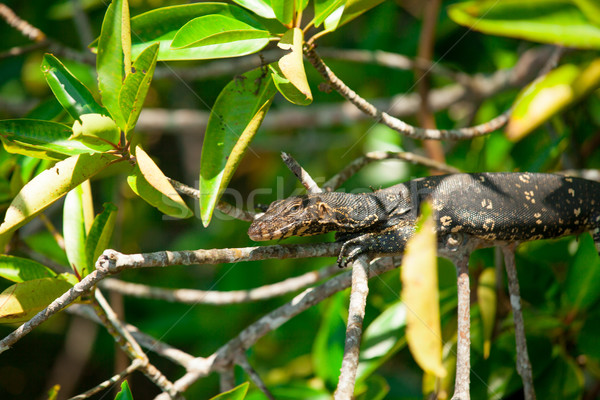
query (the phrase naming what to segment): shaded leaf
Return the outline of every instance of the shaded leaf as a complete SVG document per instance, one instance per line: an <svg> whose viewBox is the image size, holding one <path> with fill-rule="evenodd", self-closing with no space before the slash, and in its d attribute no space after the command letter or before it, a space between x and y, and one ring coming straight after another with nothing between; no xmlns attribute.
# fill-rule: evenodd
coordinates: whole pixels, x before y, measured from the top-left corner
<svg viewBox="0 0 600 400"><path fill-rule="evenodd" d="M57 58L50 54L45 54L41 65L41 69L46 79L56 98L62 106L74 119L78 119L81 115L93 113L102 114L106 114L106 110L96 102L91 93Z"/></svg>
<svg viewBox="0 0 600 400"><path fill-rule="evenodd" d="M7 151L20 154L28 155L40 158L61 159L70 156L88 153L94 153L97 151L90 148L79 142L69 140L73 132L71 127L60 123L48 121L26 119L0 120L0 135Z"/></svg>
<svg viewBox="0 0 600 400"><path fill-rule="evenodd" d="M18 283L31 280L49 277L55 277L57 274L45 266L35 261L29 259L8 255L0 255L0 276L11 281Z"/></svg>
<svg viewBox="0 0 600 400"><path fill-rule="evenodd" d="M293 21L295 9L296 0L271 0L271 5L273 10L276 17L281 23L285 25L289 25Z"/></svg>
<svg viewBox="0 0 600 400"><path fill-rule="evenodd" d="M600 285L600 258L597 252L592 238L589 232L581 235L578 249L571 264L567 270L567 276L565 282L565 296L570 311L583 311L595 304L600 297L600 292L598 288Z"/></svg>
<svg viewBox="0 0 600 400"><path fill-rule="evenodd" d="M211 398L210 400L243 400L246 396L249 386L249 382L245 382L228 391L221 393L218 395Z"/></svg>
<svg viewBox="0 0 600 400"><path fill-rule="evenodd" d="M127 134L132 131L136 124L144 103L155 70L158 53L158 43L148 47L138 56L133 65L131 71L127 76L119 94L119 101L121 112L125 120Z"/></svg>
<svg viewBox="0 0 600 400"><path fill-rule="evenodd" d="M347 304L348 292L340 292L330 298L325 305L318 331L317 331L313 346L312 353L313 368L317 376L329 385L335 386L338 380L344 352L344 342L346 327L343 316L347 315Z"/></svg>
<svg viewBox="0 0 600 400"><path fill-rule="evenodd" d="M269 32L265 30L261 30L234 18L223 15L216 14L198 17L189 22L180 29L173 40L171 46L173 48L183 48L232 43L237 42L254 39L266 39L265 46L271 36Z"/></svg>
<svg viewBox="0 0 600 400"><path fill-rule="evenodd" d="M123 33L123 18L128 16L123 14L123 7L128 3L124 0L114 0L109 5L104 18L98 44L96 65L98 76L98 82L103 104L108 110L113 119L122 130L125 130L125 122L119 106L119 95L125 76L125 59L122 40Z"/></svg>
<svg viewBox="0 0 600 400"><path fill-rule="evenodd" d="M73 287L73 283L69 282L61 276L29 280L25 282L15 284L9 287L0 294L0 324L15 323L21 323L27 321L40 311L47 307L51 302Z"/></svg>
<svg viewBox="0 0 600 400"><path fill-rule="evenodd" d="M178 218L188 218L192 216L192 212L172 186L159 168L145 152L142 148L137 146L135 152L137 162L132 173L127 179L129 185L135 193L151 205L155 207L165 214Z"/></svg>
<svg viewBox="0 0 600 400"><path fill-rule="evenodd" d="M410 351L418 365L425 371L440 377L446 376L446 372L442 364L442 346L437 269L437 241L434 226L431 204L427 202L422 204L421 216L418 222L415 234L408 240L402 263L401 273L402 283L402 299L408 309L406 320L406 337Z"/></svg>
<svg viewBox="0 0 600 400"><path fill-rule="evenodd" d="M105 203L103 212L101 213L95 218L87 236L85 243L85 254L88 262L80 277L84 277L94 269L94 264L101 254L107 247L113 231L115 223L115 219L117 214L117 207L111 203Z"/></svg>
<svg viewBox="0 0 600 400"><path fill-rule="evenodd" d="M193 19L201 16L217 14L229 17L245 23L258 29L263 29L250 14L238 6L222 3L197 3L184 5L159 8L140 15L131 19L132 35L132 54L136 56L147 47L157 42L161 45L157 60L174 60L207 59L239 56L254 53L262 49L269 42L264 39L247 40L247 41L179 49L171 49L171 42L175 37L178 31L187 23Z"/></svg>
<svg viewBox="0 0 600 400"><path fill-rule="evenodd" d="M582 399L584 388L584 377L581 369L574 360L567 355L561 352L535 381L543 384L535 384L537 397L541 399L550 399L571 400Z"/></svg>
<svg viewBox="0 0 600 400"><path fill-rule="evenodd" d="M58 162L51 168L43 172L27 183L13 200L5 214L5 220L0 226L0 237L5 235L20 227L69 191L100 171L112 162L118 160L116 156L105 154L81 154Z"/></svg>
<svg viewBox="0 0 600 400"><path fill-rule="evenodd" d="M201 216L204 226L208 225L215 207L222 193L225 189L267 112L276 91L270 78L261 68L246 73L236 78L227 85L219 95L214 105L210 115L206 131L202 150L200 172L200 202Z"/></svg>
<svg viewBox="0 0 600 400"><path fill-rule="evenodd" d="M481 273L477 287L477 297L483 329L483 337L484 341L483 356L486 360L488 358L491 345L491 340L496 317L496 311L497 305L495 268L486 268Z"/></svg>
<svg viewBox="0 0 600 400"><path fill-rule="evenodd" d="M544 76L537 79L521 91L517 98L506 129L506 136L512 140L518 140L532 131L554 115L600 86L600 59L596 59L585 67L580 67L570 64L562 65Z"/></svg>
<svg viewBox="0 0 600 400"><path fill-rule="evenodd" d="M277 47L291 51L282 57L278 62L270 65L274 83L279 91L289 101L295 104L302 105L306 105L312 103L312 95L307 80L304 68L302 52L303 36L301 29L293 28L286 32Z"/></svg>
<svg viewBox="0 0 600 400"><path fill-rule="evenodd" d="M489 34L525 39L532 41L579 48L600 48L600 26L596 25L586 18L582 11L571 0L504 0L500 2L494 0L462 2L448 7L448 14L455 22L474 30Z"/></svg>
<svg viewBox="0 0 600 400"><path fill-rule="evenodd" d="M339 21L335 26L340 26L347 23L380 4L385 0L347 0L345 5L343 9L343 13L339 19ZM328 25L328 21L326 20L326 25L327 29L335 29Z"/></svg>
<svg viewBox="0 0 600 400"><path fill-rule="evenodd" d="M275 19L276 17L274 12L270 4L270 1L260 0L232 0L236 3L252 11L256 14L264 18L271 19Z"/></svg>

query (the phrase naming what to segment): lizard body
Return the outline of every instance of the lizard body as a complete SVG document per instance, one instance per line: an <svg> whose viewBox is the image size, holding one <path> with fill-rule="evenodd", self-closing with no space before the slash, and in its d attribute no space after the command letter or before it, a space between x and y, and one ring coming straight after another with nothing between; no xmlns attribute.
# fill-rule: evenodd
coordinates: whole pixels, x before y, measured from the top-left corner
<svg viewBox="0 0 600 400"><path fill-rule="evenodd" d="M600 243L600 183L578 178L552 174L530 173L476 173L435 176L416 179L370 193L353 193L330 192L292 197L274 202L265 213L254 221L248 231L250 238L257 241L286 238L292 236L305 236L337 231L336 239L344 242L338 261L341 265L354 260L359 254L368 253L373 256L401 254L408 239L413 233L421 202L430 199L432 203L438 238L465 235L487 242L517 242L557 237L591 231L597 247Z"/></svg>

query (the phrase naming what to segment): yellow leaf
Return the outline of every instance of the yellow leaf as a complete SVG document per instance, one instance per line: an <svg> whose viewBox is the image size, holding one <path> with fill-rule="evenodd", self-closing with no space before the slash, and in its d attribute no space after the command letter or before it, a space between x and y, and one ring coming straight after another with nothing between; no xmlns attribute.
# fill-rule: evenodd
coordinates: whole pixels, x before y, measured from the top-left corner
<svg viewBox="0 0 600 400"><path fill-rule="evenodd" d="M407 321L406 336L409 348L417 364L426 372L443 378L447 373L442 363L442 346L437 269L437 243L430 203L424 203L422 207L422 212L416 232L412 238L408 241L403 259L401 272L402 286L402 297L407 309Z"/></svg>
<svg viewBox="0 0 600 400"><path fill-rule="evenodd" d="M302 51L303 41L303 34L301 30L297 28L292 28L284 34L278 45L281 49L291 51L282 57L278 62L278 66L282 73L290 82L294 86L305 96L307 101L312 101L312 94L309 86L307 80L303 62L303 55Z"/></svg>

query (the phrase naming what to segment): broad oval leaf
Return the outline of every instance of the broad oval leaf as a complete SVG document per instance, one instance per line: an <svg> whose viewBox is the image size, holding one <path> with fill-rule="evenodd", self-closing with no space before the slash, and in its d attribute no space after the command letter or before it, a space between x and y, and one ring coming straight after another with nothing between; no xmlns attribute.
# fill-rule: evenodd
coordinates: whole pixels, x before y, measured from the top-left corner
<svg viewBox="0 0 600 400"><path fill-rule="evenodd" d="M156 65L159 45L155 44L146 48L137 58L133 64L130 73L128 73L120 92L119 97L119 101L121 112L125 120L127 140L129 138L129 134L135 126L141 111L152 80Z"/></svg>
<svg viewBox="0 0 600 400"><path fill-rule="evenodd" d="M315 27L319 27L328 17L337 10L341 8L339 17L341 17L341 13L346 2L346 0L315 0L314 5L314 15L313 23ZM337 26L337 22L335 25Z"/></svg>
<svg viewBox="0 0 600 400"><path fill-rule="evenodd" d="M11 142L13 146L8 145L7 151L26 155L37 156L45 159L44 154L54 155L58 153L54 159L59 158L87 153L95 153L97 150L92 149L79 142L70 140L69 139L73 133L71 127L57 122L27 119L0 120L0 134L6 147L7 142ZM22 151L18 151L21 146Z"/></svg>
<svg viewBox="0 0 600 400"><path fill-rule="evenodd" d="M117 207L111 203L105 203L103 212L101 213L95 218L87 236L85 244L85 253L87 261L86 267L82 272L81 277L84 277L90 273L94 268L94 263L107 247L113 231L117 212Z"/></svg>
<svg viewBox="0 0 600 400"><path fill-rule="evenodd" d="M136 194L165 214L178 218L190 218L193 214L159 168L141 147L137 146L135 152L137 162L133 172L127 179L129 185Z"/></svg>
<svg viewBox="0 0 600 400"><path fill-rule="evenodd" d="M585 67L580 67L570 64L563 65L536 80L523 89L517 98L506 129L506 134L509 139L514 140L520 139L538 127L554 115L600 86L600 59L596 59Z"/></svg>
<svg viewBox="0 0 600 400"><path fill-rule="evenodd" d="M8 234L24 224L68 192L118 159L116 156L105 154L82 154L57 162L53 167L46 170L38 175L25 185L11 203L5 215L5 220L0 226L0 237Z"/></svg>
<svg viewBox="0 0 600 400"><path fill-rule="evenodd" d="M234 2L247 9L252 11L256 14L264 18L271 19L275 19L276 17L274 12L270 4L270 1L260 0L233 0Z"/></svg>
<svg viewBox="0 0 600 400"><path fill-rule="evenodd" d="M287 31L277 46L290 52L281 57L279 61L270 65L274 83L279 91L289 101L295 104L302 105L309 105L312 101L312 94L308 84L304 68L302 51L303 41L303 35L301 29L294 28Z"/></svg>
<svg viewBox="0 0 600 400"><path fill-rule="evenodd" d="M180 48L195 47L219 44L224 44L237 42L254 39L265 39L267 42L271 36L269 32L265 30L260 30L250 25L236 19L223 15L216 14L198 17L185 24L177 33L171 44L171 48Z"/></svg>
<svg viewBox="0 0 600 400"><path fill-rule="evenodd" d="M284 25L289 26L293 20L295 11L295 6L296 0L271 0L271 5L275 15L278 20Z"/></svg>
<svg viewBox="0 0 600 400"><path fill-rule="evenodd" d="M268 110L276 91L271 79L265 71L259 68L248 72L236 78L227 85L218 96L209 118L202 149L200 172L200 202L201 216L204 226L208 225L216 205L237 167Z"/></svg>
<svg viewBox="0 0 600 400"><path fill-rule="evenodd" d="M406 327L406 337L410 351L418 365L426 372L443 378L447 373L442 363L442 345L437 268L437 242L431 204L427 202L421 204L421 216L417 224L417 230L407 243L402 263L401 273L402 285L402 299L407 308Z"/></svg>
<svg viewBox="0 0 600 400"><path fill-rule="evenodd" d="M106 110L96 102L91 93L57 58L50 54L45 54L41 65L41 69L45 76L47 82L54 94L56 98L62 106L74 119L78 119L81 115L93 113L102 114L107 114Z"/></svg>
<svg viewBox="0 0 600 400"><path fill-rule="evenodd" d="M85 246L87 235L93 221L94 212L89 179L72 190L65 196L65 200L63 208L63 235L65 246L65 251L71 267L80 278L84 277L83 272L87 267L88 261L85 250Z"/></svg>
<svg viewBox="0 0 600 400"><path fill-rule="evenodd" d="M96 67L98 75L98 82L103 104L108 110L113 119L122 130L125 130L125 121L120 109L119 100L119 96L125 75L125 68L126 64L125 55L129 55L129 48L124 51L122 37L129 34L128 30L129 26L129 15L127 11L124 15L123 9L127 6L127 2L123 0L115 0L109 4L102 25L101 32L98 43ZM124 19L128 19L123 31Z"/></svg>
<svg viewBox="0 0 600 400"><path fill-rule="evenodd" d="M238 6L222 3L197 3L184 5L159 8L132 18L131 22L132 32L132 53L135 57L148 46L158 42L160 46L158 60L179 60L206 59L232 57L255 53L265 47L268 42L264 39L246 40L247 41L177 49L171 48L171 42L175 37L178 31L187 23L195 18L202 16L217 14L229 17L245 23L258 29L264 29L248 12Z"/></svg>
<svg viewBox="0 0 600 400"><path fill-rule="evenodd" d="M249 386L249 382L245 382L232 389L221 393L211 398L210 400L243 400L246 396Z"/></svg>
<svg viewBox="0 0 600 400"><path fill-rule="evenodd" d="M107 151L117 149L120 139L120 130L112 119L106 115L98 114L85 114L80 116L80 120L76 120L72 127L73 134L69 139L83 143L87 147L100 151Z"/></svg>
<svg viewBox="0 0 600 400"><path fill-rule="evenodd" d="M11 281L19 283L31 280L57 276L54 272L45 266L35 261L29 259L8 255L0 255L0 276Z"/></svg>
<svg viewBox="0 0 600 400"><path fill-rule="evenodd" d="M449 7L448 14L455 22L474 30L489 34L519 38L537 42L548 43L569 47L594 49L592 48L600 48L600 26L593 23L583 13L571 0L504 0L500 1L492 0L462 2Z"/></svg>
<svg viewBox="0 0 600 400"><path fill-rule="evenodd" d="M45 308L54 300L73 287L72 283L59 276L29 280L25 282L15 284L9 287L0 294L0 324L17 323L22 323L30 319L37 313Z"/></svg>
<svg viewBox="0 0 600 400"><path fill-rule="evenodd" d="M497 300L496 291L496 283L495 268L485 268L482 272L479 278L477 289L477 300L479 305L481 320L483 328L483 337L484 341L483 354L484 359L488 359L491 346L491 340L496 317Z"/></svg>

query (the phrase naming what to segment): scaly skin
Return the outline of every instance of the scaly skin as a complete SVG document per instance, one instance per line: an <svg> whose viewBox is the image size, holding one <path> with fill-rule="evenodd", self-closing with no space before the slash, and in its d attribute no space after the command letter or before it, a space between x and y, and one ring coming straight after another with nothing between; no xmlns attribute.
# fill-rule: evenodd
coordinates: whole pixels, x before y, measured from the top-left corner
<svg viewBox="0 0 600 400"><path fill-rule="evenodd" d="M293 197L272 203L268 210L251 224L248 233L251 239L258 241L319 234L336 231L338 240L345 242L338 259L341 267L364 253L374 256L401 254L408 239L413 233L421 202L427 199L432 201L438 237L442 238L451 235L464 235L476 238L483 242L518 242L557 237L591 231L597 248L600 248L600 183L561 175L533 173L479 173L434 176L416 179L371 193L354 194L333 192Z"/></svg>

